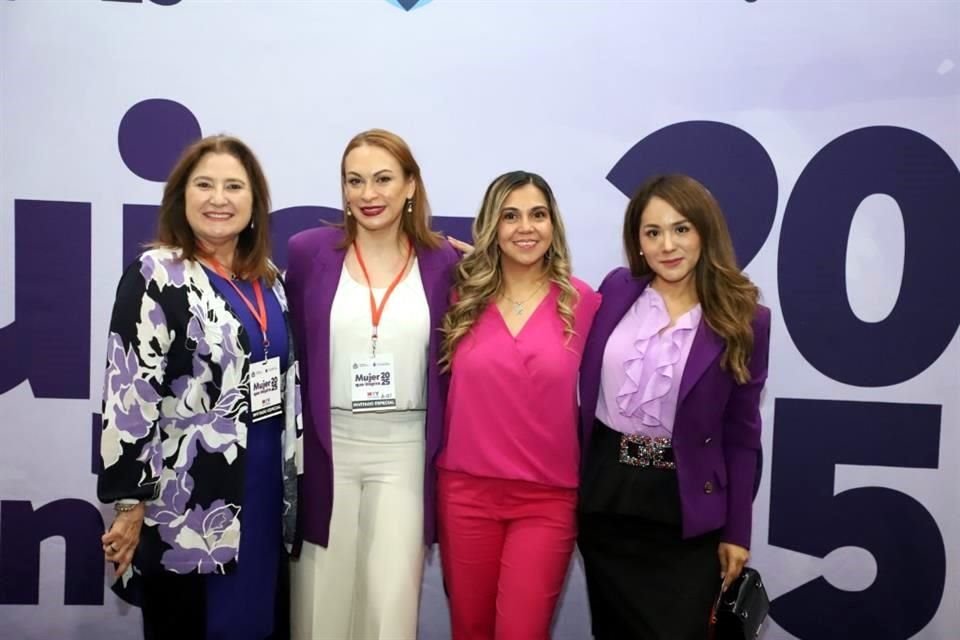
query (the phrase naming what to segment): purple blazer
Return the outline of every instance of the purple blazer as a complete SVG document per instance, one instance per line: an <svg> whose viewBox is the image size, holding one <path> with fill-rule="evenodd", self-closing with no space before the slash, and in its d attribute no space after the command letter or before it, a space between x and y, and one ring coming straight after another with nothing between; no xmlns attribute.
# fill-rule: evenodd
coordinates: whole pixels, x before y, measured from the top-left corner
<svg viewBox="0 0 960 640"><path fill-rule="evenodd" d="M346 253L338 248L344 236L342 230L334 227L321 227L298 233L289 239L286 286L292 328L298 349L303 406L304 473L301 482L299 529L303 540L323 546L328 544L333 495L330 396L330 314ZM438 249L417 248L417 258L430 316L430 334L426 383L426 447L424 485L424 532L426 545L432 544L436 537L435 514L436 477L435 460L442 446L447 377L441 375L438 364L441 338L438 329L448 306L454 266L460 257L452 247L445 243Z"/></svg>
<svg viewBox="0 0 960 640"><path fill-rule="evenodd" d="M750 548L753 489L761 440L760 396L767 376L770 326L770 309L759 304L753 321L754 349L750 362L751 380L746 384L737 386L731 374L721 368L719 359L726 344L703 320L699 325L681 379L673 435L673 445L679 484L683 537L688 538L721 528L722 541ZM602 360L607 340L624 315L649 283L650 278L634 278L628 269L621 267L608 274L599 288L603 299L585 345L580 372L580 421L582 452L587 453L599 394Z"/></svg>

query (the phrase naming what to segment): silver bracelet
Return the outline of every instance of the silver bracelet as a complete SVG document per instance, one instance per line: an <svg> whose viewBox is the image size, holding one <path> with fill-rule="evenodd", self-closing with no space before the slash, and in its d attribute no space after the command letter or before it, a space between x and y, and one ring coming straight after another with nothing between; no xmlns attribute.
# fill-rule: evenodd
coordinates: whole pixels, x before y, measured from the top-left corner
<svg viewBox="0 0 960 640"><path fill-rule="evenodd" d="M116 501L113 506L116 513L124 513L129 512L133 510L141 504L140 502L124 502Z"/></svg>

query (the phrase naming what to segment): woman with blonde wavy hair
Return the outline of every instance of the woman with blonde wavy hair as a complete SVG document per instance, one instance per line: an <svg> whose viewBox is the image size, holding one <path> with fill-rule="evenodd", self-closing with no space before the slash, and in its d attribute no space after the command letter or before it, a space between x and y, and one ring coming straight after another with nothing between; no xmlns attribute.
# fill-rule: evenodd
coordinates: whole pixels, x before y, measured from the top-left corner
<svg viewBox="0 0 960 640"><path fill-rule="evenodd" d="M443 321L443 364L451 373L445 417L446 447L438 460L438 511L440 546L445 584L449 591L453 639L535 640L548 638L550 625L576 539L575 520L579 459L576 382L584 340L600 302L598 294L572 276L564 229L551 188L539 175L516 170L496 178L488 188L473 227L475 250L460 262L455 279L455 301Z"/></svg>
<svg viewBox="0 0 960 640"><path fill-rule="evenodd" d="M636 193L626 209L623 236L629 267L614 269L599 287L603 300L584 350L580 373L581 425L584 460L579 509L579 547L583 557L595 639L702 640L707 637L709 612L716 593L738 577L749 555L753 489L760 438L760 396L767 374L770 310L758 303L758 290L739 269L721 208L706 188L686 175L652 177Z"/></svg>

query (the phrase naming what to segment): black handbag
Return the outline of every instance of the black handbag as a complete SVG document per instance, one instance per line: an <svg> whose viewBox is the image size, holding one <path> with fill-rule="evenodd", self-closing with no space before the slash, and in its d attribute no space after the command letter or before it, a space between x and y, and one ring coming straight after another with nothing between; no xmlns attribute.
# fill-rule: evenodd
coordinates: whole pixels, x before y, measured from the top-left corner
<svg viewBox="0 0 960 640"><path fill-rule="evenodd" d="M745 567L739 577L730 585L726 591L719 594L712 610L710 624L710 637L714 640L755 640L759 636L762 624L768 613L770 604L759 573L754 569Z"/></svg>

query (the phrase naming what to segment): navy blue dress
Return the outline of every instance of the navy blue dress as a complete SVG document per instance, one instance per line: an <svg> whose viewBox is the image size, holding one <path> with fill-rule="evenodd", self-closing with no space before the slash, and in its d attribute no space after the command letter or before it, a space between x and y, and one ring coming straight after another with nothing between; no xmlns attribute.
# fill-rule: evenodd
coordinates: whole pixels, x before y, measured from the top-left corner
<svg viewBox="0 0 960 640"><path fill-rule="evenodd" d="M282 553L281 515L282 511L282 459L281 436L283 429L283 415L248 424L247 448L245 455L244 488L242 507L242 531L236 570L228 575L208 575L206 581L206 636L208 640L263 640L273 635ZM270 357L280 357L281 373L288 367L288 339L285 320L279 303L267 284L261 283L268 321L269 352L265 354L260 326L229 281L206 268L211 282L228 303L242 324L251 349L251 363ZM251 282L233 280L256 309L256 298Z"/></svg>

